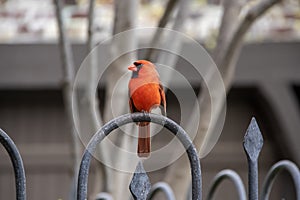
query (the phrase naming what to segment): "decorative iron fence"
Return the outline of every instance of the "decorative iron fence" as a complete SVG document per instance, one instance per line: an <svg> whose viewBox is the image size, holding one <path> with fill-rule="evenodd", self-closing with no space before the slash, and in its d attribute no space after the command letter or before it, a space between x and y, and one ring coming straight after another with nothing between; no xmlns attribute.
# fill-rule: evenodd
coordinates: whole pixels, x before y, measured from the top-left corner
<svg viewBox="0 0 300 200"><path fill-rule="evenodd" d="M11 138L1 129L0 130L0 141L8 153L10 158L13 165L15 177L16 195L16 199L21 200L25 200L26 198L26 180L24 167L22 159L20 154L16 146Z"/></svg>
<svg viewBox="0 0 300 200"><path fill-rule="evenodd" d="M192 142L189 138L187 133L176 123L170 119L164 116L146 113L136 113L123 115L112 120L103 126L93 137L90 141L85 151L80 165L77 188L77 200L83 200L87 199L87 186L91 159L97 145L114 130L123 125L135 122L151 122L163 126L175 135L185 148L189 159L191 170L192 179L191 194L187 199L198 200L202 200L202 179L200 163L196 150ZM258 191L258 159L260 151L263 146L263 139L260 131L255 119L253 118L246 132L243 145L247 156L248 164L248 200L265 200L269 198L272 186L275 179L282 170L286 170L291 176L294 183L296 194L296 199L300 200L300 174L299 169L293 162L286 160L280 161L274 165L269 171L265 179L260 197ZM152 187L142 162L139 162L137 166L129 187L132 195L135 200L149 200L153 198L158 191L163 192L168 200L175 200L172 190L166 183L157 183ZM16 191L16 200L26 200L26 183L24 167L19 151L14 143L4 131L0 129L0 141L8 153L12 161L15 175ZM212 199L217 188L224 179L228 179L232 181L238 193L239 199L243 200L247 199L245 187L239 175L235 172L231 170L223 170L216 175L210 188L208 194L207 199ZM110 198L106 195L100 195L99 199L107 200Z"/></svg>

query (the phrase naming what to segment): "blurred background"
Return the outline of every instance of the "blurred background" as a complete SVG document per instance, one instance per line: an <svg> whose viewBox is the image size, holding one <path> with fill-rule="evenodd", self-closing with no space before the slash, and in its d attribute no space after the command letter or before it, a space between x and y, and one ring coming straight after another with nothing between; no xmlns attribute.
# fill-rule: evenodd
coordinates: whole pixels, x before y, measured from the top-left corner
<svg viewBox="0 0 300 200"><path fill-rule="evenodd" d="M70 199L73 166L70 128L64 102L62 62L58 43L59 37L54 1L22 0L0 0L0 126L16 143L24 160L27 178L28 199ZM237 171L247 184L247 164L242 145L244 135L252 116L256 117L264 138L264 146L259 160L260 178L260 185L269 168L278 160L289 159L300 165L300 106L300 8L299 1L287 0L274 6L254 22L246 34L235 65L235 72L228 90L226 119L224 128L218 142L210 154L202 159L204 197L205 196L213 176L222 169L229 168ZM224 9L222 0L191 0L185 20L180 30L200 43L211 53L217 45L218 31L221 24ZM85 0L66 0L62 12L67 37L72 45L75 73L87 54L88 24L89 2ZM115 13L114 2L109 0L99 0L95 2L94 19L94 43L98 43L112 35ZM135 27L155 27L163 15L168 1L164 0L141 0L135 10ZM15 199L13 169L5 150L0 146L0 199ZM291 183L290 177L283 173L272 191L271 199L294 199L293 188L286 185ZM178 121L178 102L172 92L167 92L168 106L168 117ZM233 187L226 182L218 191L216 195L219 199L238 199ZM201 90L200 81L192 70L183 70L197 94ZM163 180L168 168L149 173L152 183ZM245 13L260 1L245 1L239 15ZM166 137L154 137L153 142L154 148L162 146L170 138ZM105 99L106 88L104 83L98 90L101 108ZM175 65L179 71L189 64L179 58ZM173 16L165 27L172 28L172 21L177 19ZM95 166L91 172L91 183L95 178ZM142 37L152 37L152 32L148 35ZM183 86L176 86L184 91Z"/></svg>

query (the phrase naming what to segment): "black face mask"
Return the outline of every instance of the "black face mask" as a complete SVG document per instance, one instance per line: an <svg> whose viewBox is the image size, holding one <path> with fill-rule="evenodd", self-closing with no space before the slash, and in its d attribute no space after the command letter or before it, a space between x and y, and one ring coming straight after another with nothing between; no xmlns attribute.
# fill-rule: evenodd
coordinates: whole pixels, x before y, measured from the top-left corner
<svg viewBox="0 0 300 200"><path fill-rule="evenodd" d="M135 62L134 64L137 68L137 70L132 72L132 74L131 78L137 78L138 76L138 74L142 66L142 64L140 63Z"/></svg>

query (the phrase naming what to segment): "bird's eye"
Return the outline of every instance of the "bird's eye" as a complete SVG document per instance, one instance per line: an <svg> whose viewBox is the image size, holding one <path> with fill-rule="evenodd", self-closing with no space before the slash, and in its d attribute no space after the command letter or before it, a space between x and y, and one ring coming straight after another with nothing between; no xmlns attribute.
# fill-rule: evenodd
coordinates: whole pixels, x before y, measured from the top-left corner
<svg viewBox="0 0 300 200"><path fill-rule="evenodd" d="M140 67L142 64L143 63L135 62L133 63L136 67Z"/></svg>

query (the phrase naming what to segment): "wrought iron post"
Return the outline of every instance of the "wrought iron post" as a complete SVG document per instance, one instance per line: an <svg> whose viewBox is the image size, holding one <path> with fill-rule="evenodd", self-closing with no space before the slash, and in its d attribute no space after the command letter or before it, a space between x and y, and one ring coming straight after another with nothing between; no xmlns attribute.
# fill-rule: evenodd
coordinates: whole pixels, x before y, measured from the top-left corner
<svg viewBox="0 0 300 200"><path fill-rule="evenodd" d="M90 141L84 153L81 163L78 177L77 198L79 200L85 200L87 197L87 189L88 177L91 159L92 155L95 151L97 144L103 140L110 132L119 127L126 124L134 122L150 122L158 124L163 126L169 130L178 138L185 148L189 158L191 168L192 180L192 200L201 200L202 196L202 183L201 176L200 161L198 157L197 152L192 142L189 138L187 134L180 126L170 119L163 116L149 113L134 113L132 114L126 114L112 120L103 126L93 137ZM145 186L148 187L147 184L146 182Z"/></svg>
<svg viewBox="0 0 300 200"><path fill-rule="evenodd" d="M254 117L252 119L245 135L244 140L243 146L247 156L249 172L248 173L248 185L249 191L248 197L249 195L249 200L258 200L258 157L263 145L263 139L257 123Z"/></svg>
<svg viewBox="0 0 300 200"><path fill-rule="evenodd" d="M26 200L26 180L24 168L22 159L18 150L12 139L1 129L0 130L0 142L4 147L8 153L10 158L13 165L15 177L16 193L16 199L19 200Z"/></svg>

